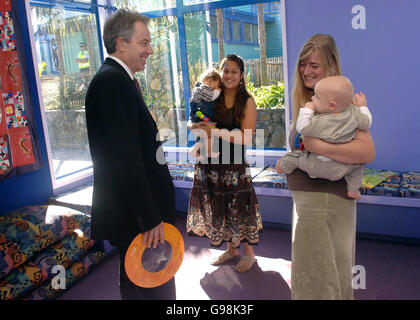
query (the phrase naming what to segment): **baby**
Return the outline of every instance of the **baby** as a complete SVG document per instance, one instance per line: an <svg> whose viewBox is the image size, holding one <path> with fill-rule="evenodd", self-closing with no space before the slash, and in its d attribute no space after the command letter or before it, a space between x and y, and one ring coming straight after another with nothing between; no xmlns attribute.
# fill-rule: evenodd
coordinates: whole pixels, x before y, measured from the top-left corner
<svg viewBox="0 0 420 320"><path fill-rule="evenodd" d="M215 102L214 102L219 96L221 92L220 86L221 84L221 75L214 69L207 69L201 76L199 82L197 82L192 92L192 96L190 100L190 118L193 123L196 122L206 121L211 122L213 117L213 109ZM202 162L205 158L200 150L204 150L204 144L201 142L197 142L189 154L195 157ZM216 157L220 154L211 151L212 141L212 137L208 137L208 157Z"/></svg>
<svg viewBox="0 0 420 320"><path fill-rule="evenodd" d="M356 129L368 130L372 122L372 117L366 105L366 99L364 94L356 95L354 105L352 103L354 96L352 83L345 76L332 76L320 80L315 86L312 101L307 103L300 110L295 129L304 136L316 137L332 143L346 143L354 138ZM364 168L364 164L357 164L351 165L340 162L306 151L291 151L281 159L279 172L289 174L297 168L307 172L310 177L328 179L334 181L344 177L347 184L348 197L360 200L361 196L359 189L362 183Z"/></svg>

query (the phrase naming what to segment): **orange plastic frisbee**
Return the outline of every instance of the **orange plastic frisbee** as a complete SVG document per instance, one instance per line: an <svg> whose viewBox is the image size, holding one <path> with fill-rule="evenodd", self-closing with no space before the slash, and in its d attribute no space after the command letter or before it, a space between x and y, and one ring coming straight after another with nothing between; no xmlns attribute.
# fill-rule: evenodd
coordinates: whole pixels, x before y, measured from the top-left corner
<svg viewBox="0 0 420 320"><path fill-rule="evenodd" d="M164 244L158 243L157 248L149 248L142 243L143 237L143 233L136 236L128 248L125 259L125 269L128 277L135 285L145 288L152 288L160 286L166 283L175 275L182 263L184 255L184 242L182 236L177 228L170 224L164 222Z"/></svg>

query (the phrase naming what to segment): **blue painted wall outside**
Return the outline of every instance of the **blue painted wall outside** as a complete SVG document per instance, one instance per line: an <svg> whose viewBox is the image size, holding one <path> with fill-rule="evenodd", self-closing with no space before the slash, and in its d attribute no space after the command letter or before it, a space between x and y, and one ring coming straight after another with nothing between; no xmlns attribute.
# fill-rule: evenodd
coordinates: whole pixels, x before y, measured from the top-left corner
<svg viewBox="0 0 420 320"><path fill-rule="evenodd" d="M266 52L267 58L276 57L282 57L283 55L282 39L281 20L281 16L273 16L276 22L272 23L266 24L266 37L267 41L266 48Z"/></svg>
<svg viewBox="0 0 420 320"><path fill-rule="evenodd" d="M258 59L260 54L259 53L259 48L257 47L247 45L229 44L225 44L225 55L231 54L233 53L239 55L244 59ZM219 61L218 52L218 44L213 42L212 43L212 50L213 60L215 61Z"/></svg>

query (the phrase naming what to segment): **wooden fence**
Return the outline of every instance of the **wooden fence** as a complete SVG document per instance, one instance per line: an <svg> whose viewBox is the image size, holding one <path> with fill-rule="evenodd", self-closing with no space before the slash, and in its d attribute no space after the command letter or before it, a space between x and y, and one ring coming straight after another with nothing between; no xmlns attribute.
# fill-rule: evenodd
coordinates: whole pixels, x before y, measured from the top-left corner
<svg viewBox="0 0 420 320"><path fill-rule="evenodd" d="M283 65L283 61L282 57L274 57L272 58L267 58L267 85L275 84L278 82L284 82ZM250 75L250 80L254 83L257 88L261 85L260 64L260 59L250 59L248 60L244 60L246 76Z"/></svg>

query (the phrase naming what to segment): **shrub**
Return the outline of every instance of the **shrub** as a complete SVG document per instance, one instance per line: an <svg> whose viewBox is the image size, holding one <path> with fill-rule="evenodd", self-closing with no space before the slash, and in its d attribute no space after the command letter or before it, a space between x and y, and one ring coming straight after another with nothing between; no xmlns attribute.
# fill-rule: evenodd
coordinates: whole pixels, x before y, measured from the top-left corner
<svg viewBox="0 0 420 320"><path fill-rule="evenodd" d="M253 82L248 82L247 85L248 91L253 95L257 105L257 108L284 108L284 83L280 82L274 85L255 87Z"/></svg>

